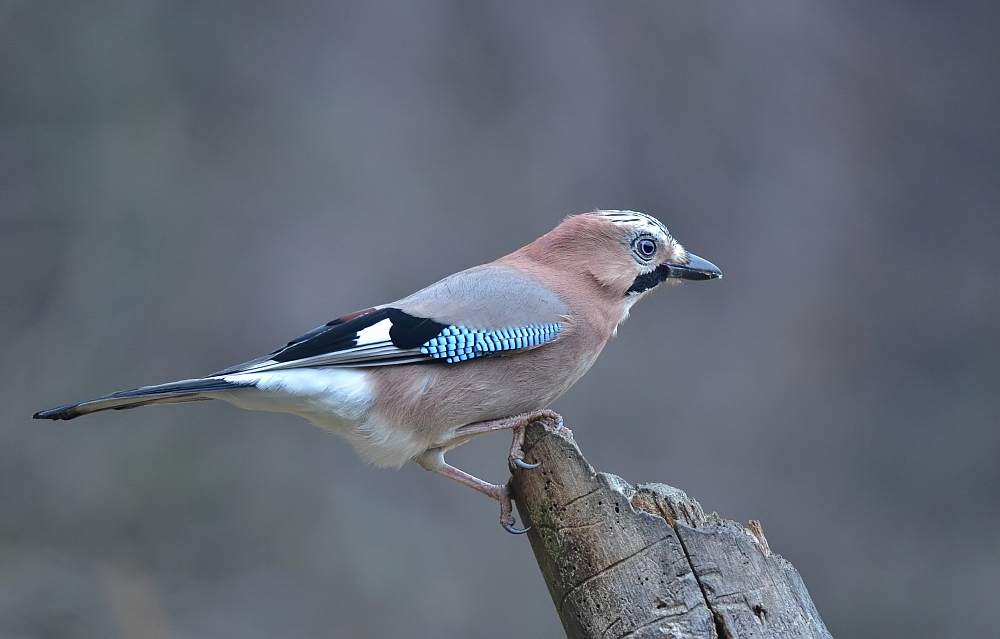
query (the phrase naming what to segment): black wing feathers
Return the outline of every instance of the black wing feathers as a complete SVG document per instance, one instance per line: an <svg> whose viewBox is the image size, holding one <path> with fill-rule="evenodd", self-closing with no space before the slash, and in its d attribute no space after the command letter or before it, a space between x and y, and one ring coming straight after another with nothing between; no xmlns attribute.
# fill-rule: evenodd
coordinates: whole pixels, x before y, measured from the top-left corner
<svg viewBox="0 0 1000 639"><path fill-rule="evenodd" d="M324 326L313 330L294 340L271 355L270 359L279 362L287 362L326 354L351 348L357 345L357 338L360 331L373 325L386 318L384 310L372 312L347 322L336 320Z"/></svg>
<svg viewBox="0 0 1000 639"><path fill-rule="evenodd" d="M437 336L445 329L446 325L427 318L421 318L410 315L398 309L383 309L388 312L388 316L392 323L389 333L390 338L394 346L403 350L416 349L429 340Z"/></svg>
<svg viewBox="0 0 1000 639"><path fill-rule="evenodd" d="M270 359L277 362L289 362L347 350L357 347L360 332L385 320L390 321L389 335L392 345L401 350L408 350L418 348L425 342L441 333L445 325L430 319L414 317L395 308L382 308L346 321L339 319L311 331L290 342L284 347L271 354Z"/></svg>

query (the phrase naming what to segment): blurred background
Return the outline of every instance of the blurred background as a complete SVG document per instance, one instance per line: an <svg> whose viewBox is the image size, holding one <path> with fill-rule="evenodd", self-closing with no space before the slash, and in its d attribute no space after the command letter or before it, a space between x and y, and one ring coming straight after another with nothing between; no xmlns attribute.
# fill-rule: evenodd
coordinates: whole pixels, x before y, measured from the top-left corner
<svg viewBox="0 0 1000 639"><path fill-rule="evenodd" d="M204 374L262 354L334 316L398 298L455 271L495 258L536 238L568 215L598 208L635 208L661 218L685 246L723 268L724 281L662 290L641 303L590 373L555 405L597 469L680 487L726 518L760 520L772 547L796 565L835 637L993 637L1000 626L1000 213L1000 7L997 3L712 1L544 2L127 1L43 2L0 0L0 340L5 372L0 395L0 637L303 638L560 636L561 629L526 540L500 530L496 503L411 465L398 471L369 468L341 441L292 416L247 412L209 402L102 414L69 423L32 422L36 410L117 390ZM449 458L494 482L506 479L506 434L474 441Z"/></svg>

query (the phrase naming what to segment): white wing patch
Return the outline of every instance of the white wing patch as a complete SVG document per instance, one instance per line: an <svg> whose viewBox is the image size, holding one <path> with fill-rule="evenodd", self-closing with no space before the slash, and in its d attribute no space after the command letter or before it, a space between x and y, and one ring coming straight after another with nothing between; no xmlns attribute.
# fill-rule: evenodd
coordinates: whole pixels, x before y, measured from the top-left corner
<svg viewBox="0 0 1000 639"><path fill-rule="evenodd" d="M357 344L356 348L386 344L391 344L389 333L392 323L390 319L385 319L377 323L358 332L357 337Z"/></svg>

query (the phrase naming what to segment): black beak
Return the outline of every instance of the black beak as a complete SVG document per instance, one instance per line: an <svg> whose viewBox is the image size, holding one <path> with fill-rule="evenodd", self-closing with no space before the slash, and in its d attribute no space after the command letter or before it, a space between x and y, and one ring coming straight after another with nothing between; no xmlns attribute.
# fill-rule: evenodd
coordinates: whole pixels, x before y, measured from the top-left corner
<svg viewBox="0 0 1000 639"><path fill-rule="evenodd" d="M722 278L722 272L713 264L695 255L688 253L688 261L684 264L663 263L653 271L641 275L637 277L626 294L641 293L656 286L665 280L673 278L689 280L706 280Z"/></svg>
<svg viewBox="0 0 1000 639"><path fill-rule="evenodd" d="M666 278L678 278L688 280L704 280L717 279L723 277L720 269L710 262L693 254L688 253L688 260L686 264L664 264L660 268L667 267L668 271Z"/></svg>

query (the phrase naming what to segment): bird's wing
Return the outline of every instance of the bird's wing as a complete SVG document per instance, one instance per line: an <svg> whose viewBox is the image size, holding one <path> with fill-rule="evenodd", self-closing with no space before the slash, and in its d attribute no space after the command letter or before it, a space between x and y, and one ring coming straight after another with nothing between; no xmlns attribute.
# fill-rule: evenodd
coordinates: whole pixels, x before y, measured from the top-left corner
<svg viewBox="0 0 1000 639"><path fill-rule="evenodd" d="M490 264L457 273L393 304L369 309L334 320L299 337L265 357L220 371L216 375L318 366L359 367L441 361L455 363L470 359L536 348L557 338L563 327L567 309L556 294L529 276L508 267Z"/></svg>

